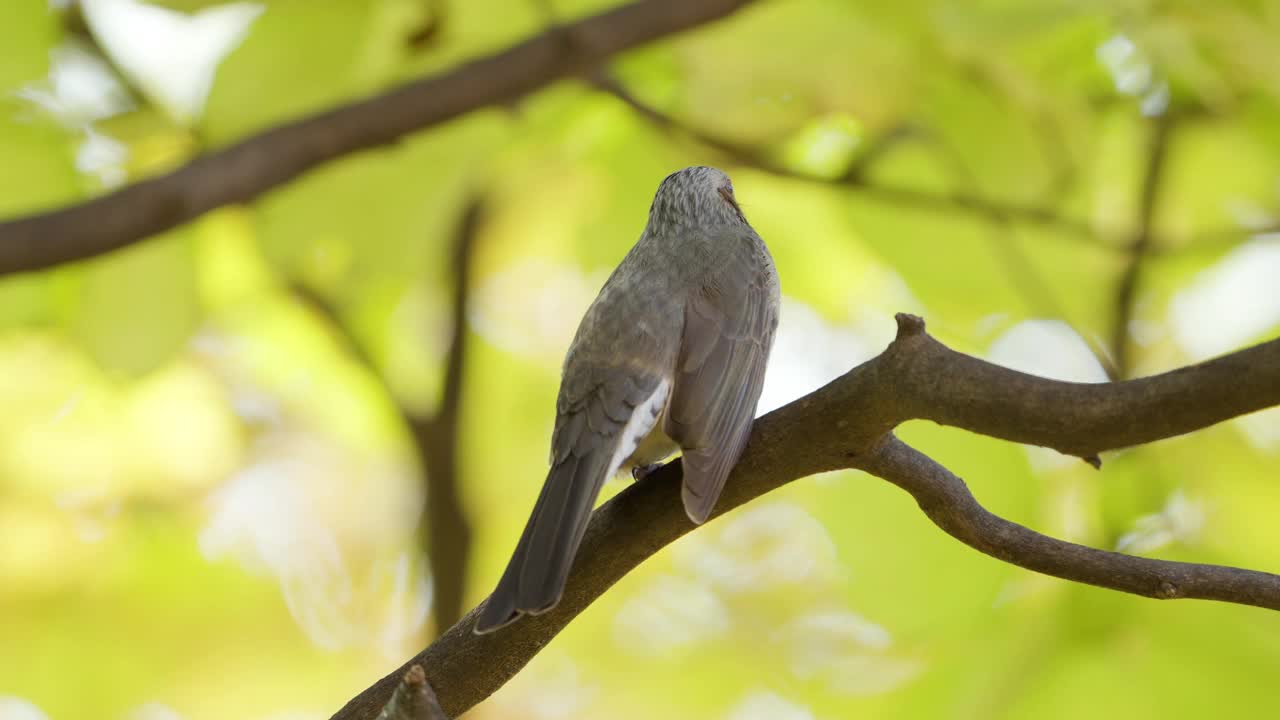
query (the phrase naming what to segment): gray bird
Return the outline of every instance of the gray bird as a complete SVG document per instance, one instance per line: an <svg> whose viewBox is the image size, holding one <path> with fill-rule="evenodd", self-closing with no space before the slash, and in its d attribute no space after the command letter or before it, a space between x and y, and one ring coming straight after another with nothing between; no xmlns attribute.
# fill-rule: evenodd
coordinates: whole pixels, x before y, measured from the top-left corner
<svg viewBox="0 0 1280 720"><path fill-rule="evenodd" d="M629 467L638 479L678 448L683 449L683 506L689 518L698 525L708 518L749 436L777 323L780 293L776 270L766 246L742 215L727 175L711 167L690 167L670 175L659 185L642 236L605 283L582 320L566 356L558 398L548 477L508 566L476 622L475 633L488 633L525 615L545 613L558 603L601 487L608 478Z"/></svg>

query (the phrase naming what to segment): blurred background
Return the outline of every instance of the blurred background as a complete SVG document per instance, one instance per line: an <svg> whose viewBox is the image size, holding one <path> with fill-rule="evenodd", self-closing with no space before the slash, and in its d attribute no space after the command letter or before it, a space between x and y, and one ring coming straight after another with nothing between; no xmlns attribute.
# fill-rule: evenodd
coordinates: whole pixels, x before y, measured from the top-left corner
<svg viewBox="0 0 1280 720"><path fill-rule="evenodd" d="M775 254L785 300L761 413L814 389L885 347L897 310L925 315L932 333L956 349L1045 376L1094 382L1165 371L1277 335L1280 312L1280 2L1171 0L773 0L622 55L588 75L415 134L392 146L342 158L265 195L98 259L0 279L0 719L322 720L485 597L503 568L543 480L560 360L585 306L640 232L659 180L687 164L715 164L731 174L745 212ZM796 481L662 550L594 604L471 718L697 718L803 720L846 718L1192 718L1273 708L1280 663L1280 616L1257 609L1189 601L1162 603L1042 577L983 556L944 535L895 487L851 471ZM67 205L158 173L279 124L433 73L616 4L605 0L267 0L254 3L8 0L0 8L0 219ZM901 435L963 476L992 511L1062 539L1144 555L1280 570L1280 412L1271 410L1149 447L1105 455L1101 473L1074 459L927 424L904 425Z"/></svg>

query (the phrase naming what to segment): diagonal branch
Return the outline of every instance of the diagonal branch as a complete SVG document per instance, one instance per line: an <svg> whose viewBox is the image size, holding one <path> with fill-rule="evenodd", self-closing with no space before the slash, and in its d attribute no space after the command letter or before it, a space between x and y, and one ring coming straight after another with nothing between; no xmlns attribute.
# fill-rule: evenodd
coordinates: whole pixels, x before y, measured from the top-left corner
<svg viewBox="0 0 1280 720"><path fill-rule="evenodd" d="M618 52L727 16L751 0L640 0L538 35L505 50L384 93L268 130L217 152L199 158L171 173L142 181L81 204L0 223L0 275L45 268L106 253L187 222L211 210L230 204L246 202L324 163L355 152L389 144L410 133L446 121L473 110L516 99L546 85L600 63Z"/></svg>
<svg viewBox="0 0 1280 720"><path fill-rule="evenodd" d="M1237 568L1134 557L1054 539L992 514L978 503L962 480L935 461L890 435L860 466L865 470L910 492L929 519L953 537L987 555L1036 572L1157 599L1193 598L1217 600L1280 609L1280 576Z"/></svg>
<svg viewBox="0 0 1280 720"><path fill-rule="evenodd" d="M608 74L596 71L589 78L589 82L603 91L613 95L654 125L687 137L723 155L732 162L776 175L809 181L840 184L886 202L909 208L971 213L1053 228L1079 238L1093 238L1098 234L1087 222L1068 217L1049 207L998 202L970 192L939 193L900 185L891 185L872 181L867 178L867 166L876 159L885 147L883 142L874 143L868 152L858 159L842 177L831 180L806 175L777 164L753 148L729 141L684 124L645 102ZM891 144L910 135L909 129L895 128L885 139Z"/></svg>
<svg viewBox="0 0 1280 720"><path fill-rule="evenodd" d="M1138 380L1092 385L1054 381L1013 371L952 351L926 334L920 318L899 314L899 335L885 352L820 389L757 420L748 446L729 480L715 512L720 515L786 483L821 471L854 468L878 474L912 492L930 519L961 540L993 557L1058 577L1157 598L1203 598L1280 610L1280 576L1217 566L1163 561L1094 550L1044 536L988 513L970 496L962 481L892 437L892 428L911 418L927 419L1010 440L1039 444L1082 456L1177 435L1280 403L1280 339L1190 367ZM455 717L496 691L587 606L624 575L667 544L695 529L684 516L679 498L680 464L678 460L626 489L594 512L562 601L555 609L483 636L472 633L475 610L412 660L352 699L332 720L368 720L376 716L411 663L421 664L440 692L443 709Z"/></svg>

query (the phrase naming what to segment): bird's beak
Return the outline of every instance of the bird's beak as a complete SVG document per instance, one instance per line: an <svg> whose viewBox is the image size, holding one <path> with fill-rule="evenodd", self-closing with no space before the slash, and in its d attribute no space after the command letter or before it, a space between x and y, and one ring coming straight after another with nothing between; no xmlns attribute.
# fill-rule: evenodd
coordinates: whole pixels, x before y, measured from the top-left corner
<svg viewBox="0 0 1280 720"><path fill-rule="evenodd" d="M741 215L741 211L736 202L731 190L727 187L720 187L718 190L719 194L730 204L739 215Z"/></svg>

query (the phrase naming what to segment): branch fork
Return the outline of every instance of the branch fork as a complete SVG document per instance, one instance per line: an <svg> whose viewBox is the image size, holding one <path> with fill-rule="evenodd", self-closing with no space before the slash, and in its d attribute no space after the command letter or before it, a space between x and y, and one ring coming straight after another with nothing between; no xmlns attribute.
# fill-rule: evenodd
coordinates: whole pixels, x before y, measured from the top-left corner
<svg viewBox="0 0 1280 720"><path fill-rule="evenodd" d="M756 420L750 440L718 503L716 515L725 513L787 483L823 471L860 468L909 492L929 519L954 538L994 558L1044 574L1158 599L1200 598L1280 610L1280 575L1222 566L1159 560L1104 551L1048 537L983 509L960 478L892 434L894 427L909 420L924 419L1011 441L1045 446L1088 460L1105 451L1172 437L1280 403L1280 339L1161 375L1115 383L1088 384L1063 382L1020 373L952 350L928 335L921 317L899 313L897 337L882 354L862 364L818 390ZM419 654L350 701L332 720L373 720L411 664L421 664L443 692L443 710L456 717L497 690L588 605L637 565L695 527L685 518L680 501L680 460L676 460L629 487L597 509L587 530L562 601L552 612L525 618L492 634L476 635L471 630L478 607Z"/></svg>

